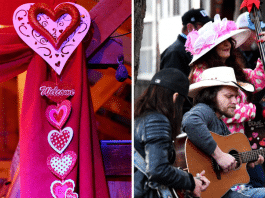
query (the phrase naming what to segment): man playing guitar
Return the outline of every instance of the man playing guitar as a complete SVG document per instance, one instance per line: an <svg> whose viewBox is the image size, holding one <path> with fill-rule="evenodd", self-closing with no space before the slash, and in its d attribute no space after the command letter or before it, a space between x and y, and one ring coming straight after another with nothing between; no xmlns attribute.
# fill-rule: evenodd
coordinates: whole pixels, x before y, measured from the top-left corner
<svg viewBox="0 0 265 198"><path fill-rule="evenodd" d="M239 160L238 160L230 154L222 151L210 132L211 131L220 135L226 136L231 134L225 123L221 120L221 116L234 117L237 102L236 98L238 94L238 88L244 89L246 91L251 92L255 91L252 85L247 83L241 83L241 86L237 83L233 68L222 66L206 69L202 74L202 80L191 85L189 89L189 96L194 98L194 107L184 115L182 122L182 130L187 133L188 139L207 156L210 156L221 168L224 175L220 174L218 180L221 180L225 174L234 171L239 168ZM228 198L265 197L265 188L255 188L246 185L244 189L237 188L237 186L229 190L232 186L229 187L224 193L224 198ZM255 162L248 163L248 167L253 167L258 164L262 164L265 160L260 154ZM219 187L217 187L211 195L205 196L202 192L202 197L215 197ZM211 183L210 188L213 182L206 174L206 177L210 179ZM206 168L206 173L209 172Z"/></svg>

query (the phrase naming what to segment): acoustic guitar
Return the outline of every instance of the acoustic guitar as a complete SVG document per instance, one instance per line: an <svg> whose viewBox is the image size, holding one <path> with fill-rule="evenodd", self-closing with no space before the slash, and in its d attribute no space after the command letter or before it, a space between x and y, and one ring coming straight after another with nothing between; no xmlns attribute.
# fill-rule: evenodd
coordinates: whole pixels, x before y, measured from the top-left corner
<svg viewBox="0 0 265 198"><path fill-rule="evenodd" d="M200 173L203 169L206 171L205 175L211 182L206 191L202 192L201 197L204 198L214 198L222 197L233 185L240 184L247 184L250 180L246 167L248 162L252 162L257 160L259 154L264 156L264 149L252 150L248 138L244 134L240 133L235 133L227 136L223 136L210 132L213 138L222 151L230 154L234 156L237 162L237 166L235 170L232 170L228 172L223 172L221 168L212 157L208 155L203 152L198 148L187 138L185 146L186 161L188 170L192 175L196 175L196 173Z"/></svg>

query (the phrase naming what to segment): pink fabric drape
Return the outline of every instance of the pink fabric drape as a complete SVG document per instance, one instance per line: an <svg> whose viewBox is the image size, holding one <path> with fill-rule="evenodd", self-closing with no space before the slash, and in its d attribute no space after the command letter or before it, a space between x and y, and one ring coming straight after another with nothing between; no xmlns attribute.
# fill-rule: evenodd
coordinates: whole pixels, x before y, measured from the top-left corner
<svg viewBox="0 0 265 198"><path fill-rule="evenodd" d="M41 85L44 81L56 81L56 77L50 67L40 56L35 53L25 44L20 40L12 28L5 28L0 31L0 82L4 81L16 76L27 69L27 74L21 114L20 149L20 161L21 195L22 198L43 198L52 197L50 190L51 183L56 180L60 180L48 169L46 161L49 155L56 152L51 148L47 140L48 133L54 129L48 122L45 116L45 111L48 106L56 103L51 103L45 96L41 96L39 89ZM108 189L105 178L103 165L96 127L94 113L87 78L84 49L82 44L80 44L65 67L58 81L74 85L75 93L73 97L68 99L72 104L72 110L69 118L63 128L70 127L73 129L74 133L72 141L64 152L73 151L77 154L78 158L77 163L71 172L64 180L71 179L75 182L75 190L81 198L89 197L104 198L109 197Z"/></svg>

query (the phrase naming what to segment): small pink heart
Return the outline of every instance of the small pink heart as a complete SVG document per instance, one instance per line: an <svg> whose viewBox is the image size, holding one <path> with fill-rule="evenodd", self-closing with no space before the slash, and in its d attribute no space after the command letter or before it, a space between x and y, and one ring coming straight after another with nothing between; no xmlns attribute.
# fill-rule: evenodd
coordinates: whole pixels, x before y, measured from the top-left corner
<svg viewBox="0 0 265 198"><path fill-rule="evenodd" d="M69 179L63 182L57 180L52 183L50 187L51 193L52 194L54 198L65 198L66 191L69 189L70 189L74 190L75 186L75 184L73 180Z"/></svg>
<svg viewBox="0 0 265 198"><path fill-rule="evenodd" d="M253 132L252 134L253 138L257 138L259 134L257 132Z"/></svg>
<svg viewBox="0 0 265 198"><path fill-rule="evenodd" d="M250 142L251 141L254 139L251 137L248 138Z"/></svg>
<svg viewBox="0 0 265 198"><path fill-rule="evenodd" d="M72 189L67 189L65 196L67 198L78 198L78 194L76 193L74 193Z"/></svg>
<svg viewBox="0 0 265 198"><path fill-rule="evenodd" d="M56 106L55 105L51 105L47 108L45 113L46 117L51 125L59 129L61 129L63 125L64 125L68 118L70 114L71 110L71 102L68 100L64 100L64 101Z"/></svg>
<svg viewBox="0 0 265 198"><path fill-rule="evenodd" d="M53 130L49 132L48 137L48 141L50 145L56 152L60 154L67 148L71 141L73 136L73 131L71 127L67 127L60 131L54 130Z"/></svg>
<svg viewBox="0 0 265 198"><path fill-rule="evenodd" d="M257 144L255 143L251 146L252 148L253 149L257 149Z"/></svg>
<svg viewBox="0 0 265 198"><path fill-rule="evenodd" d="M75 165L77 159L77 155L73 151L69 151L65 153L60 155L56 154L51 154L47 159L47 163L48 167L51 171L54 174L61 179L64 179L72 170Z"/></svg>

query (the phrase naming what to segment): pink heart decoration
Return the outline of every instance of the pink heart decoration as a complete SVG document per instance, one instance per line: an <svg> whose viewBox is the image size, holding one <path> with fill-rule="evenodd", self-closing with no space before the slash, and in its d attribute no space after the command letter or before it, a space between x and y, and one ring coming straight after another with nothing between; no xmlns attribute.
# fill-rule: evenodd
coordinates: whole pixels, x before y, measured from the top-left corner
<svg viewBox="0 0 265 198"><path fill-rule="evenodd" d="M47 163L48 167L51 171L54 174L61 179L64 179L71 171L75 165L77 159L77 155L73 151L69 151L61 155L55 154L51 154L47 159Z"/></svg>
<svg viewBox="0 0 265 198"><path fill-rule="evenodd" d="M54 130L53 130L49 132L48 137L48 141L50 145L57 153L61 154L67 147L70 143L72 139L73 135L73 131L71 127L67 127L60 131Z"/></svg>
<svg viewBox="0 0 265 198"><path fill-rule="evenodd" d="M253 149L257 149L257 144L255 143L251 146L252 148Z"/></svg>
<svg viewBox="0 0 265 198"><path fill-rule="evenodd" d="M75 186L75 184L73 180L69 179L63 182L57 180L52 183L50 187L51 193L54 198L65 198L66 194L65 196L67 190L70 189L74 190Z"/></svg>
<svg viewBox="0 0 265 198"><path fill-rule="evenodd" d="M67 198L78 198L78 194L76 193L74 193L72 189L67 189L65 196Z"/></svg>
<svg viewBox="0 0 265 198"><path fill-rule="evenodd" d="M253 138L257 138L259 134L257 132L253 132L252 135Z"/></svg>
<svg viewBox="0 0 265 198"><path fill-rule="evenodd" d="M58 75L60 75L67 61L80 43L86 35L89 29L91 23L91 19L89 14L87 10L83 7L77 4L69 2L67 3L74 5L78 9L80 16L80 25L72 32L71 30L71 35L62 41L65 41L60 45L58 49L55 49L53 45L45 37L45 35L38 34L41 33L33 29L28 18L29 14L30 7L35 4L31 3L23 4L16 9L13 15L13 24L16 31L20 38L31 48L37 53L55 70ZM60 39L67 30L73 20L69 13L65 13L55 21L54 21L49 17L45 14L41 13L37 15L38 24L41 24L48 33L48 35L52 35L52 37ZM54 9L61 7L60 4ZM57 53L59 56L55 57Z"/></svg>
<svg viewBox="0 0 265 198"><path fill-rule="evenodd" d="M71 110L71 102L68 100L66 100L56 106L54 105L50 105L46 110L46 117L51 125L59 129L61 129L63 125L64 125L70 114Z"/></svg>

